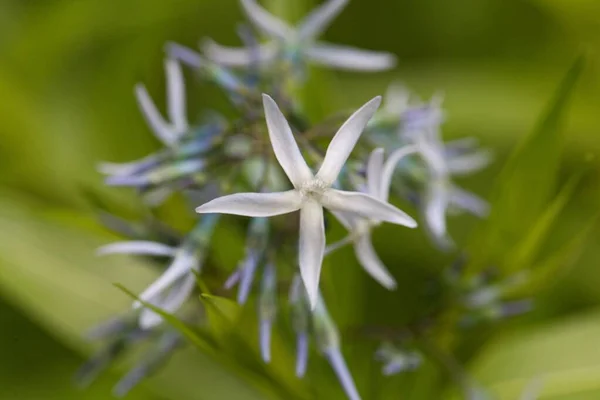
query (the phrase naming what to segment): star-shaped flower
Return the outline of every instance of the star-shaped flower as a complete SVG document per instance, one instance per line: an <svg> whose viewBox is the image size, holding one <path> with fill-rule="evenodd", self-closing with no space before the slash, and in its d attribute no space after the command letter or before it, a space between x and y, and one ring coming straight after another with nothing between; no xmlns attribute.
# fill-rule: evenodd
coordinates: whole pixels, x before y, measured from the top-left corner
<svg viewBox="0 0 600 400"><path fill-rule="evenodd" d="M326 251L328 254L345 244L352 242L357 259L366 272L386 288L391 290L396 287L396 282L376 253L372 245L371 230L381 224L382 220L367 218L354 214L339 212L332 212L343 226L350 232L349 236L339 242L328 247ZM384 165L384 150L380 148L374 150L369 157L366 174L367 180L367 194L383 202L387 202L389 197L389 190L393 174L398 163L403 157L413 154L417 151L416 146L405 146L393 152Z"/></svg>
<svg viewBox="0 0 600 400"><path fill-rule="evenodd" d="M325 235L323 209L360 215L369 218L416 228L416 222L408 215L391 205L367 194L338 190L332 187L367 123L379 106L381 98L377 97L368 102L357 111L342 125L329 144L322 165L315 176L306 163L295 140L290 126L272 98L263 94L263 103L270 140L277 160L293 185L294 189L282 192L268 193L238 193L217 198L197 208L198 213L220 213L258 217L267 217L300 211L299 258L300 271L312 306L316 304L320 272L325 248Z"/></svg>
<svg viewBox="0 0 600 400"><path fill-rule="evenodd" d="M224 65L246 67L256 62L268 64L281 54L291 59L306 59L315 63L331 67L350 70L375 71L385 70L395 67L395 58L392 54L358 49L352 47L336 45L317 41L317 37L322 33L347 4L349 0L329 0L306 16L296 27L292 27L284 21L272 15L255 0L241 0L241 4L250 21L256 28L270 39L266 44L259 45L258 49L244 48L233 48L220 45L210 40L205 41L204 50L207 56L214 61Z"/></svg>

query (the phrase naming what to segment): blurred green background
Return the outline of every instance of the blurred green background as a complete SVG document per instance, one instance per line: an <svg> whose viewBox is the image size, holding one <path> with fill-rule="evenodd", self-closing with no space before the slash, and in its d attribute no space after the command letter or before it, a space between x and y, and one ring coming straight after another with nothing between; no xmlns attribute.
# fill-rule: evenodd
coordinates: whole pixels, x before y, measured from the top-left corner
<svg viewBox="0 0 600 400"><path fill-rule="evenodd" d="M170 39L192 46L205 35L229 45L238 44L234 28L243 18L236 0L1 0L0 11L0 400L76 399L108 399L119 370L108 373L87 391L73 387L72 376L89 349L81 334L100 319L126 308L130 300L110 284L116 281L136 291L151 279L151 272L127 259L96 260L93 248L114 238L98 228L81 189L93 189L135 214L135 203L125 191L104 189L95 168L98 160L123 161L140 157L159 147L139 115L132 90L135 82L145 82L156 99L162 99L164 84L162 65L164 43ZM326 110L358 105L370 96L383 93L387 83L396 78L425 98L437 90L445 91L448 116L445 137L477 136L496 153L496 164L481 174L461 181L461 185L485 196L513 144L533 127L565 71L583 49L591 54L569 113L563 175L586 168L589 172L553 240L558 243L598 208L598 163L594 157L600 148L600 0L354 0L327 32L326 40L396 53L400 61L396 72L372 75L318 73L326 77L332 100ZM531 378L541 377L549 382L542 399L600 399L600 271L596 229L584 254L567 277L541 296L533 313L501 329L467 368L502 399L512 399ZM189 352L177 356L166 370L131 393L128 400L256 398L251 389L197 353ZM430 270L444 258L431 251L422 234L402 236L404 251L378 235L378 248L399 279ZM270 0L269 8L295 19L317 1L298 0ZM199 90L190 73L190 100L196 106L225 103L213 90ZM470 217L453 219L449 229L460 240L476 222ZM345 317L337 311L340 320L361 320L359 312ZM375 284L367 283L365 291L379 291Z"/></svg>

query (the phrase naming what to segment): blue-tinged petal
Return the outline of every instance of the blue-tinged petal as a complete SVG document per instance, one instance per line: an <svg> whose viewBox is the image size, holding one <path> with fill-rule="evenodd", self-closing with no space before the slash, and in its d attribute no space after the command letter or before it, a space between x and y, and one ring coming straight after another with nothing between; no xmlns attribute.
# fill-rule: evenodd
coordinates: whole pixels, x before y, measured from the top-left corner
<svg viewBox="0 0 600 400"><path fill-rule="evenodd" d="M141 111L150 127L158 139L167 146L173 145L178 140L178 135L172 126L162 117L143 84L139 84L135 86L135 93Z"/></svg>
<svg viewBox="0 0 600 400"><path fill-rule="evenodd" d="M325 31L333 19L339 15L339 14L348 3L348 0L330 0L315 9L300 22L298 30L298 37L305 40L308 39L310 40L315 39Z"/></svg>
<svg viewBox="0 0 600 400"><path fill-rule="evenodd" d="M308 336L306 332L301 332L297 334L296 341L296 364L295 368L296 376L300 378L304 376L306 372L307 368L308 360Z"/></svg>
<svg viewBox="0 0 600 400"><path fill-rule="evenodd" d="M381 191L380 184L382 180L382 176L384 155L384 148L377 148L371 152L367 164L366 178L367 180L367 188L368 194L374 197L385 201L386 199L380 199Z"/></svg>
<svg viewBox="0 0 600 400"><path fill-rule="evenodd" d="M409 145L400 148L391 153L388 159L385 163L381 175L380 188L380 192L378 198L383 201L387 201L389 197L389 193L392 181L393 175L399 162L405 157L414 154L419 151L416 146Z"/></svg>
<svg viewBox="0 0 600 400"><path fill-rule="evenodd" d="M184 79L180 64L176 61L172 59L167 59L165 62L165 67L167 79L167 85L168 99L167 103L168 107L168 114L175 132L177 136L180 136L188 130L187 114L186 107L186 99Z"/></svg>
<svg viewBox="0 0 600 400"><path fill-rule="evenodd" d="M132 254L141 255L164 256L174 256L176 249L163 243L148 241L124 241L122 242L116 242L100 247L97 251L97 255L118 254Z"/></svg>
<svg viewBox="0 0 600 400"><path fill-rule="evenodd" d="M248 17L249 21L265 34L269 36L281 39L288 39L293 33L293 29L285 22L271 14L261 6L254 0L241 0L242 7Z"/></svg>
<svg viewBox="0 0 600 400"><path fill-rule="evenodd" d="M312 45L305 50L307 57L315 63L335 68L356 71L373 72L393 69L396 64L396 57L390 53L365 50L347 46L342 46L320 42Z"/></svg>
<svg viewBox="0 0 600 400"><path fill-rule="evenodd" d="M329 362L335 373L346 394L350 400L360 400L361 398L356 388L356 386L343 357L338 347L324 350L324 354Z"/></svg>
<svg viewBox="0 0 600 400"><path fill-rule="evenodd" d="M357 237L355 240L354 250L357 258L364 269L368 273L383 286L388 289L391 290L395 289L397 285L395 280L377 255L371 243L371 236L369 232L365 232Z"/></svg>

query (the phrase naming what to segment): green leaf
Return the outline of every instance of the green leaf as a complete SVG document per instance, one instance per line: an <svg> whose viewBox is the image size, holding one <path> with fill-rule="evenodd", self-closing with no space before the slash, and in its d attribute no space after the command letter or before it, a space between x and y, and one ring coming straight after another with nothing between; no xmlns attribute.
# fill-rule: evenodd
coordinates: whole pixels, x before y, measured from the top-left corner
<svg viewBox="0 0 600 400"><path fill-rule="evenodd" d="M42 209L35 203L28 202L25 198L3 191L0 196L0 274L0 293L53 335L72 348L87 354L90 346L84 342L84 332L105 318L128 309L131 303L126 296L119 296L111 282L118 282L137 291L157 277L144 264L133 258L125 257L108 257L100 259L94 255L95 248L108 240L83 231L70 229L45 220L43 216L33 210ZM192 400L204 400L230 398L245 400L263 399L262 395L239 377L233 374L221 364L198 352L183 351L172 359L164 371L144 384L150 391L169 399Z"/></svg>
<svg viewBox="0 0 600 400"><path fill-rule="evenodd" d="M211 295L207 293L201 293L200 298L204 305L209 323L209 328L213 333L214 338L221 342L226 341L229 335L236 326L241 312L241 307L235 302L227 298Z"/></svg>
<svg viewBox="0 0 600 400"><path fill-rule="evenodd" d="M567 73L548 109L537 128L520 143L505 166L497 182L491 201L491 213L488 220L476 234L470 248L474 267L481 268L487 264L500 262L505 254L515 247L523 238L528 229L530 229L546 207L555 189L563 145L563 133L562 126L568 103L585 65L585 56L580 56Z"/></svg>
<svg viewBox="0 0 600 400"><path fill-rule="evenodd" d="M493 341L472 365L471 371L480 382L488 386L493 394L497 395L500 400L515 399L532 379L541 379L543 383L539 400L554 399L596 398L596 396L586 397L580 395L600 392L600 346L594 346L600 334L600 312L596 312L547 324L531 329L522 329L502 336Z"/></svg>

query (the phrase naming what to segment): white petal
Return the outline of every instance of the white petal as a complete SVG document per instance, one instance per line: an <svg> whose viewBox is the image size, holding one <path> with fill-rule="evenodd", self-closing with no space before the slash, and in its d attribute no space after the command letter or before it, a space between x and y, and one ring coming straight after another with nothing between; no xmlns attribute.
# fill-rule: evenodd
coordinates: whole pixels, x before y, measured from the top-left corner
<svg viewBox="0 0 600 400"><path fill-rule="evenodd" d="M327 184L331 185L336 180L338 175L356 144L363 130L381 103L381 97L377 96L365 104L350 117L339 129L329 144L325 157L320 169L317 174L317 177Z"/></svg>
<svg viewBox="0 0 600 400"><path fill-rule="evenodd" d="M313 174L303 158L287 121L275 102L270 96L263 94L263 102L266 120L271 143L276 157L279 163L294 186L297 188L307 181L313 178Z"/></svg>
<svg viewBox="0 0 600 400"><path fill-rule="evenodd" d="M489 213L489 205L486 201L471 193L461 189L456 186L452 186L450 190L450 196L449 200L452 204L473 214L482 218L486 217Z"/></svg>
<svg viewBox="0 0 600 400"><path fill-rule="evenodd" d="M389 193L393 175L397 166L401 159L409 155L417 153L419 149L415 146L409 145L398 149L391 153L390 156L384 165L382 175L381 173L380 192L378 198L384 201L387 201L389 197Z"/></svg>
<svg viewBox="0 0 600 400"><path fill-rule="evenodd" d="M446 210L448 206L448 193L444 184L440 183L435 183L430 186L428 192L425 207L425 217L427 224L427 226L435 238L444 238L447 232L446 225Z"/></svg>
<svg viewBox="0 0 600 400"><path fill-rule="evenodd" d="M101 162L96 169L101 173L107 175L118 175L122 176L131 175L143 172L155 166L159 163L159 158L155 153L144 158L135 161L124 163Z"/></svg>
<svg viewBox="0 0 600 400"><path fill-rule="evenodd" d="M167 79L168 101L168 113L174 128L176 134L179 136L188 129L186 105L186 99L183 73L179 62L172 59L165 60L165 66Z"/></svg>
<svg viewBox="0 0 600 400"><path fill-rule="evenodd" d="M166 122L159 112L149 95L144 85L140 84L135 86L135 93L140 108L148 124L153 131L156 137L163 143L169 146L176 142L177 136L173 129L168 122Z"/></svg>
<svg viewBox="0 0 600 400"><path fill-rule="evenodd" d="M384 96L384 106L385 112L391 115L400 115L407 109L409 105L410 93L404 85L400 83L394 82L388 86L387 90Z"/></svg>
<svg viewBox="0 0 600 400"><path fill-rule="evenodd" d="M267 193L240 193L219 197L196 208L196 212L201 213L217 213L238 215L254 217L267 217L289 213L298 210L300 207L302 199L300 194L296 189L283 192Z"/></svg>
<svg viewBox="0 0 600 400"><path fill-rule="evenodd" d="M325 236L323 210L320 204L314 200L310 199L304 203L300 213L299 261L301 275L307 292L310 305L313 310L317 303L319 282L321 268L324 255L325 243Z"/></svg>
<svg viewBox="0 0 600 400"><path fill-rule="evenodd" d="M396 282L395 280L377 255L372 245L370 233L366 233L359 236L355 241L355 245L354 247L356 256L363 268L376 280L383 286L388 289L391 290L396 288Z"/></svg>
<svg viewBox="0 0 600 400"><path fill-rule="evenodd" d="M97 251L97 255L118 254L134 254L143 255L166 256L171 256L175 253L176 249L161 243L149 241L126 241L122 242L116 242L100 247Z"/></svg>
<svg viewBox="0 0 600 400"><path fill-rule="evenodd" d="M198 260L196 256L188 251L182 250L175 258L172 263L164 273L139 295L140 300L145 301L152 301L166 289L175 284L180 278L189 273L193 268L197 268ZM137 300L133 305L134 309L141 307L141 303Z"/></svg>
<svg viewBox="0 0 600 400"><path fill-rule="evenodd" d="M207 57L218 64L234 67L246 67L253 64L254 62L263 63L267 63L272 60L275 55L276 51L275 47L271 44L259 45L256 49L244 47L245 48L239 48L224 46L210 39L205 39L202 44L202 48Z"/></svg>
<svg viewBox="0 0 600 400"><path fill-rule="evenodd" d="M172 42L168 42L165 47L165 50L169 57L180 61L192 67L197 68L202 67L205 63L205 61L199 53L185 46Z"/></svg>
<svg viewBox="0 0 600 400"><path fill-rule="evenodd" d="M305 50L307 55L313 62L332 67L342 69L358 71L379 71L391 69L395 66L396 62L395 56L389 53L372 51L359 49L353 47L336 45L322 43L318 43L311 46Z"/></svg>
<svg viewBox="0 0 600 400"><path fill-rule="evenodd" d="M451 157L447 161L447 167L450 173L454 175L461 175L470 173L481 169L489 165L492 159L492 154L488 151L484 150L468 154Z"/></svg>
<svg viewBox="0 0 600 400"><path fill-rule="evenodd" d="M329 0L319 7L313 10L308 16L303 19L299 25L298 33L298 37L302 39L314 39L324 32L333 19L337 17L344 7L348 4L348 0Z"/></svg>
<svg viewBox="0 0 600 400"><path fill-rule="evenodd" d="M292 35L293 29L285 22L271 14L261 6L254 0L241 0L241 4L250 21L260 30L267 35L282 39L286 39Z"/></svg>
<svg viewBox="0 0 600 400"><path fill-rule="evenodd" d="M354 213L372 220L389 222L413 228L417 226L416 221L411 217L402 211L390 204L382 201L363 193L336 190L331 188L325 192L320 200L323 206L334 211L340 211Z"/></svg>
<svg viewBox="0 0 600 400"><path fill-rule="evenodd" d="M368 194L372 196L377 198L381 195L380 182L381 182L383 166L384 150L383 148L377 148L371 152L368 160L366 173Z"/></svg>
<svg viewBox="0 0 600 400"><path fill-rule="evenodd" d="M167 296L155 305L164 311L171 314L175 313L184 303L190 296L195 286L196 280L194 274L190 274L185 276L171 288ZM139 319L139 324L142 329L149 329L156 326L162 322L162 317L158 314L149 309L145 309L141 311Z"/></svg>

